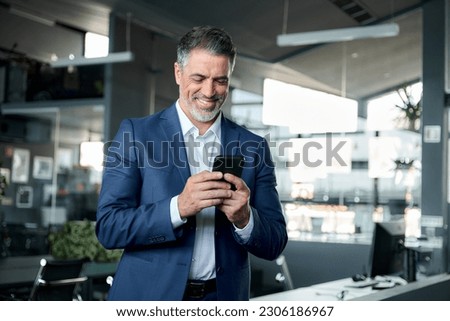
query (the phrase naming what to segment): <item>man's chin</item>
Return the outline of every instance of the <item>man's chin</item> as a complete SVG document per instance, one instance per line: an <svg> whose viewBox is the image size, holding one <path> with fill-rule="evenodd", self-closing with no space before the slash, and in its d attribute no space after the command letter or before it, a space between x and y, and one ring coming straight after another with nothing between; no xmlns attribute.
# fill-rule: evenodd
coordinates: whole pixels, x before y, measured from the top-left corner
<svg viewBox="0 0 450 321"><path fill-rule="evenodd" d="M219 113L220 109L216 109L214 107L211 111L207 111L199 109L192 110L191 113L195 120L202 122L208 122L213 120Z"/></svg>

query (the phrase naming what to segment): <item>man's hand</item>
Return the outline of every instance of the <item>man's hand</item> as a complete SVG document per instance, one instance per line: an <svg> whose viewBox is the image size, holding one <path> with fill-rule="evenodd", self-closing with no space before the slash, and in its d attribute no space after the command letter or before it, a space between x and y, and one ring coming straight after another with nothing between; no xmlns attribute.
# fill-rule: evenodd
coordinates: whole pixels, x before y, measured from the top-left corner
<svg viewBox="0 0 450 321"><path fill-rule="evenodd" d="M183 218L195 215L202 209L212 206L217 206L223 203L224 200L232 197L231 185L227 182L222 181L223 175L221 172L215 172L203 171L192 176L188 179L183 191L178 198L178 207L180 215Z"/></svg>
<svg viewBox="0 0 450 321"><path fill-rule="evenodd" d="M236 191L231 191L231 196L227 198L224 198L222 203L217 205L217 208L223 212L227 217L229 221L233 223L236 227L240 228L244 228L248 224L250 216L250 207L249 203L250 195L250 190L242 179L238 177L228 173L224 175L224 179L228 182L232 184L236 187Z"/></svg>

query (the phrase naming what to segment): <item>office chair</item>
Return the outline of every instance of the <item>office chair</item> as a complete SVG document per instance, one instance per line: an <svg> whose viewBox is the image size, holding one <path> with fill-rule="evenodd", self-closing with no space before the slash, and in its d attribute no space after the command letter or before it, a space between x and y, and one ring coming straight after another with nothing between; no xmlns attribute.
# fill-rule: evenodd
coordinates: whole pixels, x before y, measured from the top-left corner
<svg viewBox="0 0 450 321"><path fill-rule="evenodd" d="M87 281L88 277L80 275L85 260L51 260L41 259L39 270L34 282L29 298L29 300L48 301L64 301L81 300L81 297L75 295L75 290L77 286Z"/></svg>
<svg viewBox="0 0 450 321"><path fill-rule="evenodd" d="M276 265L280 268L280 272L275 276L276 281L283 284L284 290L290 290L294 289L294 287L290 272L284 255L280 255L276 260Z"/></svg>
<svg viewBox="0 0 450 321"><path fill-rule="evenodd" d="M103 280L97 283L94 279L92 294L93 300L96 300L103 301L107 300L108 294L113 281L113 277L114 276L108 275L104 281Z"/></svg>

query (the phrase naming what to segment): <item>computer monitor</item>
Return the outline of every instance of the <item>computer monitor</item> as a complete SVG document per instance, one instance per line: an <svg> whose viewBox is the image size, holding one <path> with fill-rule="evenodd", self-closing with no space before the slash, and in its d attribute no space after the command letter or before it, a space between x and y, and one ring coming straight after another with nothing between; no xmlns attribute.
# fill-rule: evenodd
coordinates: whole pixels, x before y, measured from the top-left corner
<svg viewBox="0 0 450 321"><path fill-rule="evenodd" d="M403 276L405 269L404 270L405 263L405 225L404 221L400 220L399 221L383 222L377 222L374 229L371 250L371 260L370 264L371 268L370 273L370 277L374 278L376 276L390 275Z"/></svg>

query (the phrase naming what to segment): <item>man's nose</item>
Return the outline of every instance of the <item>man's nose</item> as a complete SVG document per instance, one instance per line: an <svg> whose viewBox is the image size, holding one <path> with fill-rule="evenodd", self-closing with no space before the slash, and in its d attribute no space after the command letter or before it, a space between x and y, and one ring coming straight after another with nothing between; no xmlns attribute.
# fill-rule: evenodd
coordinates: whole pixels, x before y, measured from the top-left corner
<svg viewBox="0 0 450 321"><path fill-rule="evenodd" d="M215 86L213 81L212 80L209 80L205 81L202 87L202 91L201 91L204 96L209 97L213 97L215 94Z"/></svg>

